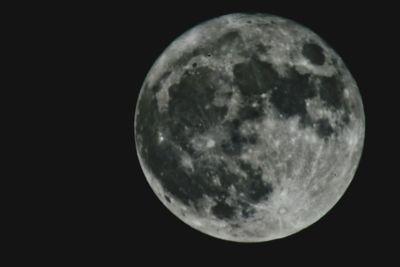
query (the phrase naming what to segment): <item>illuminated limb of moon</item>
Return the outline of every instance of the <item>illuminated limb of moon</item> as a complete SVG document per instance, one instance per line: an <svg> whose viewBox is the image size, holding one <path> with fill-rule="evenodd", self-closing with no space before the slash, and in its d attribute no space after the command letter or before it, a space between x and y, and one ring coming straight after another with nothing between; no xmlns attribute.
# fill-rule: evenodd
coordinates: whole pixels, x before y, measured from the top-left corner
<svg viewBox="0 0 400 267"><path fill-rule="evenodd" d="M357 85L342 60L329 45L310 30L292 21L269 15L232 14L208 21L193 28L174 41L157 60L147 76L139 97L135 119L135 131L138 156L148 182L156 194L168 209L190 226L209 235L223 239L240 242L260 242L288 236L314 223L334 206L346 190L354 175L361 155L364 137L365 121L361 99Z"/></svg>

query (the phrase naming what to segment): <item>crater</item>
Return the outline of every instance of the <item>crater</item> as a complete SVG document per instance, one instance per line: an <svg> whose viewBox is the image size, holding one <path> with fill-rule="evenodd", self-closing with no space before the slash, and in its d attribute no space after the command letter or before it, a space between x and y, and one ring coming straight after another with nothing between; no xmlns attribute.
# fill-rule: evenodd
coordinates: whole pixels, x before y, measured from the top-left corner
<svg viewBox="0 0 400 267"><path fill-rule="evenodd" d="M325 57L323 51L323 49L318 45L314 43L305 43L302 48L302 52L303 56L309 60L312 64L317 65L323 65L325 61Z"/></svg>

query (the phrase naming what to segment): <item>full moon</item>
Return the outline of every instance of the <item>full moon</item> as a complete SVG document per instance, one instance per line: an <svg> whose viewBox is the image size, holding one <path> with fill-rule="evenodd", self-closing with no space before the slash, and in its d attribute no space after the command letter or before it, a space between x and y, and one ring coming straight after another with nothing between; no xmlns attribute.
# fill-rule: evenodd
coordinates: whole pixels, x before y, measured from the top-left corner
<svg viewBox="0 0 400 267"><path fill-rule="evenodd" d="M365 118L362 101L357 84L341 58L324 40L311 30L291 20L267 14L230 14L206 21L187 31L170 44L153 65L145 79L138 98L135 115L135 134L136 148L141 167L150 186L162 203L178 218L195 229L213 237L238 242L263 242L292 235L316 222L334 206L345 192L354 176L362 153L365 129Z"/></svg>

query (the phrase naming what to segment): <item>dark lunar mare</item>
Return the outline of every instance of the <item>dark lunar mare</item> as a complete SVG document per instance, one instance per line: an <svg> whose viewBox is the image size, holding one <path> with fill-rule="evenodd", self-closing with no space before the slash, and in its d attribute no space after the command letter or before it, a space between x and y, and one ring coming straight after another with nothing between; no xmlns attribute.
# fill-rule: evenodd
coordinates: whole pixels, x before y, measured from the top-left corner
<svg viewBox="0 0 400 267"><path fill-rule="evenodd" d="M245 105L239 112L240 119L258 119L265 115L262 111L262 105L251 106L250 103L260 103L260 94L265 93L271 93L270 101L280 114L287 118L298 116L302 127L314 127L317 133L320 137L325 139L338 134L338 131L349 123L349 116L350 110L349 105L344 98L344 84L338 75L330 77L326 77L300 73L293 67L287 66L286 75L281 77L275 69L270 63L261 61L256 56L252 56L248 62L240 63L235 65L233 70L234 74L234 82L239 88L244 100ZM327 119L312 120L307 111L306 104L306 100L316 97L318 94L327 106L334 111L344 109L338 128L334 129ZM319 55L314 55L322 52L313 45L307 53L315 53L309 56L320 57L318 63L322 60L323 54Z"/></svg>
<svg viewBox="0 0 400 267"><path fill-rule="evenodd" d="M137 135L141 137L143 147L140 153L150 169L166 191L186 205L192 205L197 207L200 200L207 196L213 199L216 203L211 210L214 215L219 218L229 219L238 214L249 216L255 211L248 203L255 203L267 198L272 190L272 186L262 180L260 168L256 170L246 163L238 159L233 159L236 165L248 175L246 179L237 173L232 173L224 161L205 156L191 148L190 139L217 125L223 125L228 131L229 137L216 148L217 152L231 157L240 152L243 145L256 142L256 136L241 136L239 129L242 122L256 115L243 111L238 118L229 122L223 120L227 112L227 108L211 105L217 88L216 81L224 77L208 68L199 67L184 74L179 83L172 85L169 89L170 96L169 109L165 112L159 112L156 99L152 93L144 93L138 107L140 111L137 117ZM187 153L193 160L193 171L181 164L182 153ZM229 190L231 186L244 195L243 199L231 199L227 201L230 195ZM157 84L154 88L143 88L147 92L158 92ZM159 142L159 135L160 131L165 137L164 142ZM214 177L219 176L220 185L215 183ZM209 108L205 108L208 104Z"/></svg>

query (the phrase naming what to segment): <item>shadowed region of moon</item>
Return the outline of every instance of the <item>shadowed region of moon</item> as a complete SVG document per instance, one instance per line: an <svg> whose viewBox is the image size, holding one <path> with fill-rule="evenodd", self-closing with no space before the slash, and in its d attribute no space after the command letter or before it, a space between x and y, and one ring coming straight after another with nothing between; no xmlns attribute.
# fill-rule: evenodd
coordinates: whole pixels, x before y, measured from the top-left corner
<svg viewBox="0 0 400 267"><path fill-rule="evenodd" d="M207 21L189 30L174 41L155 62L144 81L137 103L135 118L135 136L137 152L144 174L154 192L169 210L188 225L204 233L218 238L239 242L260 242L285 237L301 230L317 221L333 207L345 192L354 176L361 156L364 141L365 119L361 97L355 81L339 55L323 40L309 29L290 20L275 16L262 14L231 14Z"/></svg>

